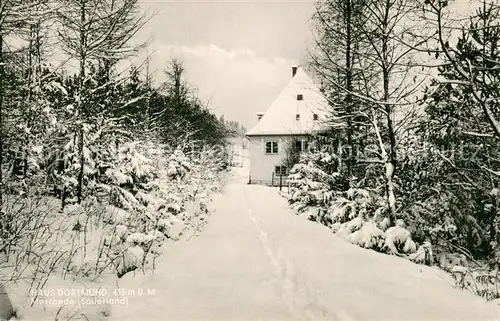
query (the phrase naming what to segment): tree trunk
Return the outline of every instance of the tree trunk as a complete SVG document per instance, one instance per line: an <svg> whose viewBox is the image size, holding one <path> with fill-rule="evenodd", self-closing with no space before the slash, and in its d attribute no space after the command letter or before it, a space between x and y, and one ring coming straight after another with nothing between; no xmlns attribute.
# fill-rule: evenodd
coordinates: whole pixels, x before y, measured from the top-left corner
<svg viewBox="0 0 500 321"><path fill-rule="evenodd" d="M386 163L386 174L385 172L387 198L388 206L390 211L390 215L391 225L395 224L396 214L396 199L394 191L394 173L396 169L397 163L396 144L396 140L393 126L392 115L392 105L387 104L385 108L386 114L387 127L387 132L389 140L389 152L387 156ZM389 76L384 71L384 95L388 101L389 87Z"/></svg>
<svg viewBox="0 0 500 321"><path fill-rule="evenodd" d="M28 128L30 127L32 114L31 111L31 105L33 86L32 87L33 79L33 46L34 26L30 26L30 38L28 48L28 77L27 81L28 91L28 95L26 100L28 105L27 124ZM28 133L26 133L25 138L23 156L23 176L26 181L28 169L28 146L30 137Z"/></svg>
<svg viewBox="0 0 500 321"><path fill-rule="evenodd" d="M3 172L2 168L3 162L3 136L4 138L3 129L3 120L2 116L3 114L4 82L3 84L4 76L4 70L3 47L3 36L0 31L0 212L2 211L3 205Z"/></svg>
<svg viewBox="0 0 500 321"><path fill-rule="evenodd" d="M347 95L346 99L347 113L347 128L348 148L348 152L346 166L347 164L347 173L350 181L352 174L352 169L354 161L353 159L354 151L352 138L353 134L352 115L352 79L351 56L351 48L352 38L351 40L352 33L351 18L352 14L351 7L351 0L346 0L346 44L346 53L345 57L346 69L346 81Z"/></svg>
<svg viewBox="0 0 500 321"><path fill-rule="evenodd" d="M80 16L81 14L80 21L81 25L80 32L80 51L79 55L80 65L79 98L79 113L80 119L79 138L79 154L80 168L78 176L77 195L78 204L80 204L82 200L83 179L84 175L84 146L85 148L84 139L84 100L83 102L84 96L85 77L86 53L86 32L85 27L86 15L85 0L81 0L80 3Z"/></svg>
<svg viewBox="0 0 500 321"><path fill-rule="evenodd" d="M387 126L387 135L389 139L389 152L387 155L385 162L386 174L385 172L387 204L390 212L390 224L394 225L396 218L396 199L394 191L394 174L397 165L396 140L392 118L393 110L393 106L389 104L390 96L390 66L388 66L389 56L389 48L388 44L390 40L389 33L386 32L382 38L382 48L381 53L384 59L382 63L383 89L384 96L382 101L385 102L385 110ZM389 15L391 4L388 0L386 0L385 8L386 12L384 19L384 30L387 30L389 23Z"/></svg>

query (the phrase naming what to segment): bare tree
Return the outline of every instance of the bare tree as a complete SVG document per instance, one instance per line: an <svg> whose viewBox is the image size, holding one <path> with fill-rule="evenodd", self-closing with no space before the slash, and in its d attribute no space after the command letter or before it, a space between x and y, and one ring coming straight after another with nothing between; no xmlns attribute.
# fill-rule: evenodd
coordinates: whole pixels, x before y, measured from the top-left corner
<svg viewBox="0 0 500 321"><path fill-rule="evenodd" d="M385 0L371 2L366 18L369 23L362 25L363 32L370 44L370 50L364 58L369 64L373 63L380 74L379 83L372 89L373 82L365 85L365 98L371 105L371 112L368 118L372 122L375 134L379 143L381 161L385 164L385 180L387 203L390 214L391 223L394 224L397 213L394 179L398 164L398 157L397 153L399 134L405 130L404 122L408 120L408 115L412 115L413 109L417 100L416 96L422 90L426 75L421 75L418 71L421 67L418 62L418 49L428 41L427 37L418 38L414 36L421 25L417 18L418 10L417 2L410 0Z"/></svg>
<svg viewBox="0 0 500 321"><path fill-rule="evenodd" d="M394 179L398 164L397 150L398 144L398 135L406 129L404 125L415 106L417 93L421 90L425 78L416 68L422 68L417 55L424 44L428 41L428 37L416 37L421 22L417 18L418 9L417 2L410 0L384 0L362 2L362 10L358 11L360 16L350 21L354 26L350 33L356 30L356 37L350 47L345 45L341 46L346 58L348 51L353 58L348 62L344 57L342 66L338 60L330 59L330 63L334 66L333 75L324 75L323 79L347 98L343 103L351 114L353 121L357 117L364 123L369 123L379 150L377 163L383 163L385 170L384 179L389 217L393 225L397 214ZM344 38L348 35L349 28L345 28L349 11L347 11L340 18L345 31ZM357 101L362 108L351 110L351 101ZM354 0L344 0L345 5L352 4ZM333 51L337 43L330 42L330 47Z"/></svg>

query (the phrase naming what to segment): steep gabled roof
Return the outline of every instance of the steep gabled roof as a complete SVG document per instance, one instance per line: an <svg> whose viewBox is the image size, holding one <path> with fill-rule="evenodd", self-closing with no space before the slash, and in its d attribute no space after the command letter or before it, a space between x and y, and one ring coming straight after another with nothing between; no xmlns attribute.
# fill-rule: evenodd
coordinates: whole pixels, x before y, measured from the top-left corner
<svg viewBox="0 0 500 321"><path fill-rule="evenodd" d="M328 102L311 79L302 68L299 67L295 75L254 128L247 132L246 136L271 135L294 135L309 134L316 131L326 129L325 122L329 114L328 110L329 108ZM304 96L302 100L297 100L298 93ZM314 114L318 114L318 120L313 120ZM298 120L296 120L296 115L300 115Z"/></svg>

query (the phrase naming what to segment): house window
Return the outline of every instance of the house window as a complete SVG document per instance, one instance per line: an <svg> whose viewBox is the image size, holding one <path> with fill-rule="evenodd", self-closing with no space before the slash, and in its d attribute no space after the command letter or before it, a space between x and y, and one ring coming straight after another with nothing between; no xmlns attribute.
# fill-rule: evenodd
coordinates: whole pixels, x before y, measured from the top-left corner
<svg viewBox="0 0 500 321"><path fill-rule="evenodd" d="M309 142L304 140L298 140L296 141L295 142L295 148L296 152L303 152L307 151L309 146Z"/></svg>
<svg viewBox="0 0 500 321"><path fill-rule="evenodd" d="M271 154L272 152L272 142L266 142L266 154Z"/></svg>
<svg viewBox="0 0 500 321"><path fill-rule="evenodd" d="M288 174L288 170L286 166L275 166L275 176L286 176Z"/></svg>
<svg viewBox="0 0 500 321"><path fill-rule="evenodd" d="M318 114L313 114L313 120L316 121L318 120Z"/></svg>
<svg viewBox="0 0 500 321"><path fill-rule="evenodd" d="M296 114L296 119L297 121L300 120L300 114Z"/></svg>
<svg viewBox="0 0 500 321"><path fill-rule="evenodd" d="M277 154L278 152L278 142L276 141L269 141L267 142L266 143L265 153L267 154Z"/></svg>
<svg viewBox="0 0 500 321"><path fill-rule="evenodd" d="M303 99L303 94L297 94L297 101L302 101Z"/></svg>
<svg viewBox="0 0 500 321"><path fill-rule="evenodd" d="M302 152L302 141L298 140L299 141L295 141L295 148L296 152Z"/></svg>

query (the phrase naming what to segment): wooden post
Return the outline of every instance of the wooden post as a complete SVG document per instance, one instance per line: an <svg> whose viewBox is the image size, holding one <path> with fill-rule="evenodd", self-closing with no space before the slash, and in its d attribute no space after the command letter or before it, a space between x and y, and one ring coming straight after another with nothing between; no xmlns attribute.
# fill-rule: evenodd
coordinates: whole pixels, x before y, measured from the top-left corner
<svg viewBox="0 0 500 321"><path fill-rule="evenodd" d="M282 179L283 175L280 175L279 186L279 190L282 191Z"/></svg>
<svg viewBox="0 0 500 321"><path fill-rule="evenodd" d="M271 186L274 187L274 175L275 175L273 171L272 174Z"/></svg>

